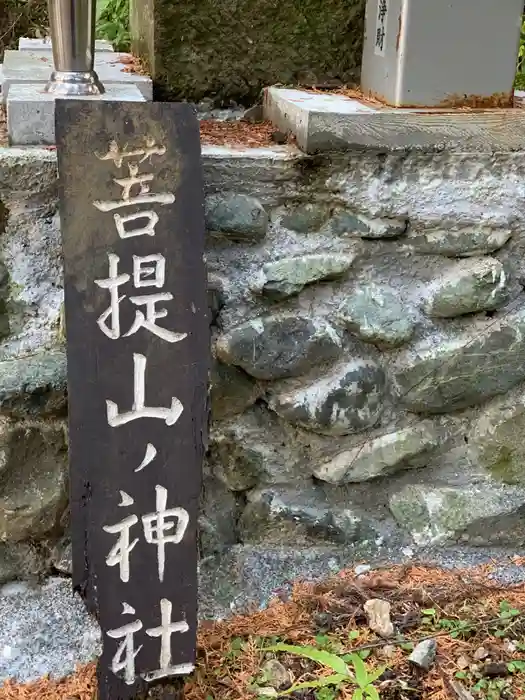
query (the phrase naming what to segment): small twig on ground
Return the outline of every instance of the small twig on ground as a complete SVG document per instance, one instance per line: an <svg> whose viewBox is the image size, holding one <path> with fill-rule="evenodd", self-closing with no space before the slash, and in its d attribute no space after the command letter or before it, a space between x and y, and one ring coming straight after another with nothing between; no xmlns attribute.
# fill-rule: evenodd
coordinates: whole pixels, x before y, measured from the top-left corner
<svg viewBox="0 0 525 700"><path fill-rule="evenodd" d="M388 639L380 640L376 642L352 648L352 653L367 650L389 646L400 646L409 643L416 645L428 639L434 639L445 636L449 636L454 630L448 629L430 635L426 635L416 640L407 638L395 639ZM478 630L501 621L501 616L477 623L473 623L466 628L462 632ZM525 613L522 613L513 619L513 624L519 620L525 618Z"/></svg>

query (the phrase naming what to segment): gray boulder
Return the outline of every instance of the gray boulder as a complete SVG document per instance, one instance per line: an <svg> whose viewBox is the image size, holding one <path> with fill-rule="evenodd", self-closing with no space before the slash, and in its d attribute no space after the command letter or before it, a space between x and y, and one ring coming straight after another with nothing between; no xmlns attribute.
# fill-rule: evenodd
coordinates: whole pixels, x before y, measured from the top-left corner
<svg viewBox="0 0 525 700"><path fill-rule="evenodd" d="M282 391L270 392L269 405L271 409L290 422L319 433L331 435L343 435L362 431L374 425L380 417L387 389L386 377L383 369L372 360L358 358L350 362L338 366L325 376L312 383Z"/></svg>
<svg viewBox="0 0 525 700"><path fill-rule="evenodd" d="M229 193L225 194L212 194L207 196L205 200L206 228L213 233L218 233L233 240L256 243L262 241L266 236L269 220L268 215L261 203L255 198L242 194Z"/></svg>
<svg viewBox="0 0 525 700"><path fill-rule="evenodd" d="M7 423L2 424L1 445L4 463L0 485L0 540L7 542L18 542L29 539L33 541L40 539L57 528L60 519L67 506L67 477L68 471L65 426L58 424L38 424L32 423L13 424Z"/></svg>
<svg viewBox="0 0 525 700"><path fill-rule="evenodd" d="M265 264L262 270L261 278L258 282L257 289L266 296L274 300L282 300L299 293L304 287L318 281L334 279L342 275L349 270L357 255L338 253L317 253L287 258Z"/></svg>
<svg viewBox="0 0 525 700"><path fill-rule="evenodd" d="M442 413L476 405L492 397L506 392L525 378L525 314L521 311L507 316L498 322L492 320L474 327L472 331L446 337L436 343L436 339L424 340L398 358L394 372L394 377L401 403L409 410L422 413Z"/></svg>
<svg viewBox="0 0 525 700"><path fill-rule="evenodd" d="M478 546L485 545L504 546L502 545L521 546L525 543L525 489L497 487L493 484L470 485L458 488L454 487L418 484L407 486L392 495L390 499L390 510L401 527L408 531L417 545L426 546L452 541L463 542Z"/></svg>
<svg viewBox="0 0 525 700"><path fill-rule="evenodd" d="M505 304L510 299L509 276L502 263L494 258L487 257L483 258L474 258L452 265L440 278L431 284L425 305L425 310L429 316L445 318L483 311L493 310Z"/></svg>
<svg viewBox="0 0 525 700"><path fill-rule="evenodd" d="M218 358L227 364L239 366L255 378L268 380L296 376L304 373L314 366L333 361L339 357L342 351L341 339L331 325L322 318L310 318L298 315L285 314L254 319L232 329L217 339L216 350Z"/></svg>
<svg viewBox="0 0 525 700"><path fill-rule="evenodd" d="M334 484L368 481L375 478L387 476L404 469L420 467L429 456L436 450L440 443L440 433L431 421L422 422L366 441L338 453L315 467L313 474L319 479Z"/></svg>
<svg viewBox="0 0 525 700"><path fill-rule="evenodd" d="M494 229L489 227L477 226L457 229L453 228L443 229L432 229L421 231L410 231L407 242L411 249L418 253L433 254L454 257L465 257L490 254L500 249L510 239L512 232L507 229Z"/></svg>
<svg viewBox="0 0 525 700"><path fill-rule="evenodd" d="M270 545L280 544L284 545L292 543L297 546L328 541L344 544L359 543L375 539L378 533L372 525L358 513L357 508L351 504L337 507L327 500L322 490L312 486L306 486L302 489L282 487L269 488L253 491L248 494L248 502L240 520L240 532L242 541L252 543L263 542Z"/></svg>
<svg viewBox="0 0 525 700"><path fill-rule="evenodd" d="M386 349L399 346L408 341L413 335L415 328L415 321L410 311L399 301L399 297L392 291L373 285L368 285L355 291L343 301L338 310L338 316L348 329L365 341L373 343L379 347Z"/></svg>

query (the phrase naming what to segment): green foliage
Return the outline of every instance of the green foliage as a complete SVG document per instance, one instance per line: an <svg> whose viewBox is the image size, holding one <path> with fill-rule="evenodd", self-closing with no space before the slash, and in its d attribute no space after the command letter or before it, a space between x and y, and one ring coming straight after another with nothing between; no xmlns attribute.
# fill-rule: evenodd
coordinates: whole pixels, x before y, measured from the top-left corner
<svg viewBox="0 0 525 700"><path fill-rule="evenodd" d="M522 614L520 610L512 607L507 601L500 601L500 612L499 616L502 621L510 620L521 615Z"/></svg>
<svg viewBox="0 0 525 700"><path fill-rule="evenodd" d="M510 673L525 673L525 661L523 660L515 660L510 662L509 662L507 666Z"/></svg>
<svg viewBox="0 0 525 700"><path fill-rule="evenodd" d="M519 90L525 90L525 73L518 73L516 76L514 87Z"/></svg>
<svg viewBox="0 0 525 700"><path fill-rule="evenodd" d="M336 637L328 635L318 635L315 637L316 647L323 650L337 654L342 651L342 644Z"/></svg>
<svg viewBox="0 0 525 700"><path fill-rule="evenodd" d="M245 647L245 644L242 638L236 637L231 640L229 651L225 654L226 658L232 660L236 658L241 655Z"/></svg>
<svg viewBox="0 0 525 700"><path fill-rule="evenodd" d="M97 7L97 21L96 28L97 38L110 41L113 45L116 51L130 51L129 0L98 0Z"/></svg>
<svg viewBox="0 0 525 700"><path fill-rule="evenodd" d="M514 85L516 89L525 90L525 15L522 19L522 23L520 37L517 65L517 72L515 81L515 85Z"/></svg>
<svg viewBox="0 0 525 700"><path fill-rule="evenodd" d="M274 697L290 695L300 690L315 690L317 700L333 700L336 696L335 690L343 684L349 683L357 686L353 693L353 700L380 700L378 692L373 683L384 673L384 667L370 672L359 653L352 653L341 657L324 649L307 646L298 646L280 643L266 648L265 651L290 653L314 661L330 669L336 673L317 680L294 684L285 691L275 691ZM272 695L270 688L263 688L259 694L267 696ZM353 667L353 674L350 669L348 663Z"/></svg>
<svg viewBox="0 0 525 700"><path fill-rule="evenodd" d="M9 48L16 49L19 37L43 37L49 35L49 27L47 11L47 0L0 0L0 60L1 62L4 50ZM117 51L129 51L130 47L129 14L129 0L97 0L97 38L111 41Z"/></svg>
<svg viewBox="0 0 525 700"><path fill-rule="evenodd" d="M48 34L47 0L0 0L0 61L2 60L4 49L16 49L19 37L42 37Z"/></svg>
<svg viewBox="0 0 525 700"><path fill-rule="evenodd" d="M472 631L474 626L472 622L468 620L449 619L441 616L436 609L432 608L428 609L423 609L421 612L423 616L422 624L430 626L434 629L437 630L449 631L451 637L455 639L459 637L468 637Z"/></svg>
<svg viewBox="0 0 525 700"><path fill-rule="evenodd" d="M474 634L477 626L475 621L467 619L450 619L443 617L439 611L434 608L430 608L421 610L422 618L422 625L439 633L440 631L449 632L451 638L455 639L460 638L467 639ZM514 627L517 622L523 617L524 613L511 605L507 601L503 600L500 604L497 618L493 619L487 627L494 636L499 638L503 638L507 637Z"/></svg>
<svg viewBox="0 0 525 700"><path fill-rule="evenodd" d="M473 673L465 671L460 671L455 674L455 678L465 681L469 684L469 690L472 695L481 700L501 700L508 697L509 685L508 680L501 678L492 679L480 677L478 673ZM518 670L508 669L512 672L518 672ZM514 662L519 664L522 662Z"/></svg>
<svg viewBox="0 0 525 700"><path fill-rule="evenodd" d="M523 16L520 36L520 40L518 56L518 71L522 71L525 67L523 64L525 60L525 18Z"/></svg>
<svg viewBox="0 0 525 700"><path fill-rule="evenodd" d="M505 638L514 627L515 623L523 616L523 612L513 607L506 601L501 601L499 612L499 622L494 625L494 627L491 627L491 631L495 637L501 638Z"/></svg>
<svg viewBox="0 0 525 700"><path fill-rule="evenodd" d="M338 691L332 688L328 687L324 687L319 689L315 692L315 696L316 700L336 700L338 695Z"/></svg>
<svg viewBox="0 0 525 700"><path fill-rule="evenodd" d="M336 674L340 674L344 676L350 675L347 664L338 656L329 652L314 647L304 646L297 646L281 643L265 649L268 651L277 652L285 652L293 654L312 660L333 670Z"/></svg>

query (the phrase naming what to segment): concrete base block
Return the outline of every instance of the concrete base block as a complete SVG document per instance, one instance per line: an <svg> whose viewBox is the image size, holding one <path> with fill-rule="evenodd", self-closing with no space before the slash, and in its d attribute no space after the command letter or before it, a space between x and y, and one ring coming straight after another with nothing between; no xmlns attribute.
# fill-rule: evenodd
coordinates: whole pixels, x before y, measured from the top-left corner
<svg viewBox="0 0 525 700"><path fill-rule="evenodd" d="M524 109L525 107L525 91L521 90L515 90L514 93L514 107L517 108Z"/></svg>
<svg viewBox="0 0 525 700"><path fill-rule="evenodd" d="M7 125L10 146L17 146L55 145L55 97L45 92L41 83L33 84L17 84L11 85L7 99ZM133 101L142 102L146 101L139 89L134 84L124 85L106 85L106 93L98 97L75 98L80 99L110 101Z"/></svg>
<svg viewBox="0 0 525 700"><path fill-rule="evenodd" d="M326 151L341 151L365 148L392 150L412 148L433 150L476 151L484 152L521 150L525 148L525 111L521 109L444 110L440 109L398 109L373 105L341 95L272 87L265 90L264 114L279 130L295 135L299 148L310 154Z"/></svg>
<svg viewBox="0 0 525 700"><path fill-rule="evenodd" d="M35 51L46 50L51 51L52 49L51 37L41 38L32 38L20 37L18 48L21 51ZM95 45L95 50L98 52L114 51L113 47L109 41L103 40L96 40Z"/></svg>
<svg viewBox="0 0 525 700"><path fill-rule="evenodd" d="M25 84L47 83L53 70L53 59L50 52L29 50L17 51L8 50L4 53L2 94L5 101L12 85L19 84ZM136 85L147 101L152 100L152 82L150 77L130 72L126 61L130 54L118 54L106 51L95 54L95 69L100 79L104 85L113 85L117 84L130 85Z"/></svg>

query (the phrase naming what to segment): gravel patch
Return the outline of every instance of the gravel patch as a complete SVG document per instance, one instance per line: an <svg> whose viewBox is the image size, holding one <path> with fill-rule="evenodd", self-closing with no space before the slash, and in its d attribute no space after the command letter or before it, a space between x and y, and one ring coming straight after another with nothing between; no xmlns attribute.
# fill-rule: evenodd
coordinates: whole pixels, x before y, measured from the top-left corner
<svg viewBox="0 0 525 700"><path fill-rule="evenodd" d="M23 583L8 584L0 588L0 682L12 677L24 682L38 679L46 674L58 679L73 672L77 664L90 662L100 651L100 632L96 624L87 613L80 598L72 593L71 580L64 578L52 578L39 588Z"/></svg>
<svg viewBox="0 0 525 700"><path fill-rule="evenodd" d="M505 584L525 583L525 566L511 558L517 553L504 550L481 550L473 548L458 548L454 552L437 549L415 554L410 548L385 551L367 560L355 557L355 552L341 548L319 547L301 551L288 547L269 549L261 547L236 546L220 556L206 558L201 562L200 573L199 607L201 619L221 619L255 606L262 609L275 594L286 599L295 579L316 581L333 575L343 568L353 568L357 574L373 569L395 564L428 564L450 569L467 569L489 563L494 567L491 577ZM48 674L54 679L73 673L77 664L87 663L100 653L100 632L94 620L88 615L80 598L72 593L70 578L51 578L41 587L20 583L12 583L0 588L0 683L10 677L26 683Z"/></svg>

